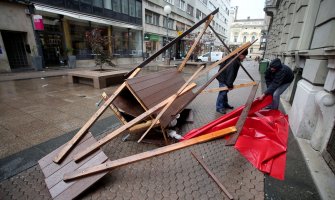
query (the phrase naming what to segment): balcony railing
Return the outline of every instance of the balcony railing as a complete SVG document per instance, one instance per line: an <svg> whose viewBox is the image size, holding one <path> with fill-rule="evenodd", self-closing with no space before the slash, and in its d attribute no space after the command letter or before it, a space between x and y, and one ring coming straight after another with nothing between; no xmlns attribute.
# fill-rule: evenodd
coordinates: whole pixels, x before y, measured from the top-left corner
<svg viewBox="0 0 335 200"><path fill-rule="evenodd" d="M31 1L34 2L56 7L61 8L77 11L84 13L105 17L113 19L120 21L126 22L131 24L142 25L142 18L134 17L108 9L104 8L103 5L103 1L101 1L101 6L97 6L93 4L93 1L85 0L35 0Z"/></svg>

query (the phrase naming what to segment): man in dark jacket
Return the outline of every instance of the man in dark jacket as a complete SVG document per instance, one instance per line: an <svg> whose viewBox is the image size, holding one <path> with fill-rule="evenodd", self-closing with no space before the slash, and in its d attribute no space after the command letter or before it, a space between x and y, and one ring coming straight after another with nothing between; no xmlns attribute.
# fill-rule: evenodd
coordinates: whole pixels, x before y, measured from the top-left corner
<svg viewBox="0 0 335 200"><path fill-rule="evenodd" d="M233 84L237 76L240 65L240 61L241 63L245 58L248 53L248 50L245 50L241 55L230 64L228 66L224 71L217 76L217 80L219 81L219 87L228 87L229 90L233 89ZM228 90L224 90L226 91L220 91L217 98L216 105L216 111L222 114L226 114L225 109L233 109L233 106L229 105L228 102ZM230 62L233 58L231 58L221 64L219 70L223 68L226 64Z"/></svg>
<svg viewBox="0 0 335 200"><path fill-rule="evenodd" d="M268 68L265 73L265 77L267 89L266 90L260 98L261 100L267 95L271 95L273 96L273 100L271 104L266 108L271 109L278 109L280 100L280 96L289 86L293 80L294 79L294 75L291 69L287 66L281 63L280 58L275 58L277 59L272 60Z"/></svg>

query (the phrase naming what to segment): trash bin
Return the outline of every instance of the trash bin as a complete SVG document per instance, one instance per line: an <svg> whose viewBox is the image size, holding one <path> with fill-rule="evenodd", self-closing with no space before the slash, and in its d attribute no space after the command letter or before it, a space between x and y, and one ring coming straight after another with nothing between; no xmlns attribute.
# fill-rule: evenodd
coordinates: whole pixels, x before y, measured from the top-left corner
<svg viewBox="0 0 335 200"><path fill-rule="evenodd" d="M264 74L269 64L269 61L267 60L262 60L261 62L260 60L259 67L259 72L262 74Z"/></svg>

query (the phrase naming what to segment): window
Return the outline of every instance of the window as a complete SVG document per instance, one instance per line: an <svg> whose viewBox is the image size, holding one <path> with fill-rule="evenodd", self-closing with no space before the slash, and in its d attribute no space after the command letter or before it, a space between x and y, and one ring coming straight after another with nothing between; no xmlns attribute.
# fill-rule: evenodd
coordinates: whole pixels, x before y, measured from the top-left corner
<svg viewBox="0 0 335 200"><path fill-rule="evenodd" d="M209 9L211 10L215 10L216 8L212 2L209 2Z"/></svg>
<svg viewBox="0 0 335 200"><path fill-rule="evenodd" d="M176 31L184 31L185 29L185 24L184 24L180 22L176 22Z"/></svg>
<svg viewBox="0 0 335 200"><path fill-rule="evenodd" d="M246 41L246 36L243 36L243 43L247 42Z"/></svg>
<svg viewBox="0 0 335 200"><path fill-rule="evenodd" d="M234 41L236 44L238 36L234 36Z"/></svg>
<svg viewBox="0 0 335 200"><path fill-rule="evenodd" d="M202 18L201 14L202 14L200 10L196 9L196 17L197 19L201 19Z"/></svg>
<svg viewBox="0 0 335 200"><path fill-rule="evenodd" d="M113 11L118 12L122 11L121 10L120 5L121 5L120 0L112 0L113 4Z"/></svg>
<svg viewBox="0 0 335 200"><path fill-rule="evenodd" d="M252 36L251 42L253 42L255 40L255 36Z"/></svg>
<svg viewBox="0 0 335 200"><path fill-rule="evenodd" d="M104 0L104 7L105 9L112 10L112 7L111 0Z"/></svg>
<svg viewBox="0 0 335 200"><path fill-rule="evenodd" d="M103 4L102 0L93 0L93 6L97 7L102 8L102 4Z"/></svg>
<svg viewBox="0 0 335 200"><path fill-rule="evenodd" d="M253 48L251 46L250 50L250 53L253 53Z"/></svg>
<svg viewBox="0 0 335 200"><path fill-rule="evenodd" d="M159 26L159 19L160 15L146 10L145 13L145 22L148 24L152 24L158 26Z"/></svg>
<svg viewBox="0 0 335 200"><path fill-rule="evenodd" d="M207 5L207 0L199 0L206 5Z"/></svg>
<svg viewBox="0 0 335 200"><path fill-rule="evenodd" d="M135 0L129 0L129 15L133 17L137 16L136 15L135 8Z"/></svg>
<svg viewBox="0 0 335 200"><path fill-rule="evenodd" d="M142 2L140 1L136 1L136 17L138 18L142 18Z"/></svg>
<svg viewBox="0 0 335 200"><path fill-rule="evenodd" d="M169 18L168 24L168 28L171 29L173 29L173 23L174 21L173 20ZM167 23L165 22L167 22L167 18L165 16L163 19L163 26L166 27L167 27Z"/></svg>
<svg viewBox="0 0 335 200"><path fill-rule="evenodd" d="M174 0L163 0L172 5L174 5Z"/></svg>
<svg viewBox="0 0 335 200"><path fill-rule="evenodd" d="M194 16L193 12L194 8L190 5L188 3L187 8L187 12L186 10L187 14L188 14L192 16Z"/></svg>
<svg viewBox="0 0 335 200"><path fill-rule="evenodd" d="M121 7L122 9L122 13L127 14L128 14L128 0L123 0L122 2L121 0L122 6Z"/></svg>
<svg viewBox="0 0 335 200"><path fill-rule="evenodd" d="M178 8L184 11L185 11L185 1L183 0L176 0L176 4Z"/></svg>

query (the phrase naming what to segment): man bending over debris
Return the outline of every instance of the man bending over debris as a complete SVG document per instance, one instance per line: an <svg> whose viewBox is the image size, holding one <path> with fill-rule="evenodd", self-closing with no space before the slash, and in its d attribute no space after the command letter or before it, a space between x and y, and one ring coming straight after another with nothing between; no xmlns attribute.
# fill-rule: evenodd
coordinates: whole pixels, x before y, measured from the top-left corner
<svg viewBox="0 0 335 200"><path fill-rule="evenodd" d="M272 103L267 107L265 108L270 109L278 109L279 106L280 96L289 86L293 80L294 79L294 75L291 69L287 66L281 63L280 59L278 58L277 58L272 61L271 62L265 73L265 77L267 89L266 90L260 98L261 101L266 95L272 95L273 97Z"/></svg>
<svg viewBox="0 0 335 200"><path fill-rule="evenodd" d="M248 49L246 49L243 53L239 55L239 57L235 60L221 73L217 76L217 80L219 81L219 87L228 87L228 90L220 91L217 98L216 105L216 111L222 114L226 114L225 109L233 109L233 106L229 105L228 102L228 94L229 90L230 90L233 89L233 84L237 76L240 65L240 62L242 62L248 54ZM221 64L219 70L223 68L227 63L229 63L232 58L231 58Z"/></svg>

